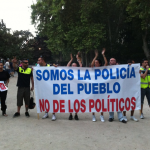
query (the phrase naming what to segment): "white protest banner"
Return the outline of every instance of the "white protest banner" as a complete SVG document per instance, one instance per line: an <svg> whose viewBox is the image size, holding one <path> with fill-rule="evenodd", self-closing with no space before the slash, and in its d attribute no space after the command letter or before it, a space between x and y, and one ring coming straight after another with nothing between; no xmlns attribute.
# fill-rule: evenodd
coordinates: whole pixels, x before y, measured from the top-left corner
<svg viewBox="0 0 150 150"><path fill-rule="evenodd" d="M34 67L33 72L34 78L37 113L43 112L43 111L59 113L86 112L109 112L124 111L128 111L136 109L136 110L141 109L141 102L140 79L140 74L139 72L140 68L140 64L132 64L131 66L127 65L119 65L91 68L85 67Z"/></svg>

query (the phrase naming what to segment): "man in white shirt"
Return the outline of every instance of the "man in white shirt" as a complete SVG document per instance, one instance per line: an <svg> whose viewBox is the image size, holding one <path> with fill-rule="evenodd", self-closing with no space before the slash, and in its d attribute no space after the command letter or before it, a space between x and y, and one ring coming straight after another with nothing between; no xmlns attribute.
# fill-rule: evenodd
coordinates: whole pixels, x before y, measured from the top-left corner
<svg viewBox="0 0 150 150"><path fill-rule="evenodd" d="M10 67L9 58L7 58L7 60L5 64L6 71L10 74Z"/></svg>

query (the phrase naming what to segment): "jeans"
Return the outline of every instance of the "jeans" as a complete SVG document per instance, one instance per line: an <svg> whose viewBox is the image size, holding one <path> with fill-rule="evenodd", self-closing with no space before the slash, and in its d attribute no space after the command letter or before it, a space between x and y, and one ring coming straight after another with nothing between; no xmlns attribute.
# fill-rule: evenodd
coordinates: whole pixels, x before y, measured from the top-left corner
<svg viewBox="0 0 150 150"><path fill-rule="evenodd" d="M118 117L119 121L122 121L123 120L123 116L122 112L117 112ZM109 118L114 118L114 112L109 112Z"/></svg>

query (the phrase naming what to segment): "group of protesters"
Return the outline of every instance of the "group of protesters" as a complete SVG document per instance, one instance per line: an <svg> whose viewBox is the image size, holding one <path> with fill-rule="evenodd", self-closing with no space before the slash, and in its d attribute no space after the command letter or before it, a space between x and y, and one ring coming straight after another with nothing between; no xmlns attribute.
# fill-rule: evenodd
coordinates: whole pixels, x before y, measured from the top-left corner
<svg viewBox="0 0 150 150"><path fill-rule="evenodd" d="M32 74L33 68L29 68L29 63L28 59L24 58L22 61L21 65L18 65L18 60L17 62L16 56L12 61L12 67L18 74L17 87L18 85L17 98L17 110L15 114L13 116L14 118L20 116L20 110L22 105L23 107L23 99L25 103L25 115L26 117L30 117L28 110L29 105L30 101L30 91L34 91L34 87L33 72ZM144 58L141 62L140 72L141 80L141 111L140 118L144 120L143 109L144 98L146 95L148 103L149 107L150 105L150 69L148 65L148 60ZM4 84L7 88L9 82L10 74L8 71L3 69L3 63L1 60L0 65L0 82ZM7 107L5 102L6 100L7 94L7 90L3 91L0 91L1 105L2 115L7 117L6 110ZM78 53L76 56L77 62L73 62L73 58L72 53L70 56L71 58L67 65L67 67L71 66L72 67L82 67L82 60ZM115 58L111 58L109 62L109 64L106 57L105 56L105 49L102 50L102 55L104 59L104 66L111 65L117 65L116 59ZM95 56L91 64L91 67L101 67L102 65L102 61L98 59L98 51L95 51ZM118 120L123 123L127 123L126 111L121 112L121 111L116 112L118 116ZM38 67L43 66L51 67L50 66L50 64L47 64L44 57L40 56L37 61ZM69 118L69 120L73 120L73 117L75 120L79 120L78 114L76 112L74 116L74 118L72 113L70 113ZM131 112L130 119L137 122L139 120L138 119L134 117L134 110L131 110ZM109 112L109 117L108 121L111 122L114 120L114 112ZM105 122L104 116L103 112L101 112L100 117L101 122ZM44 119L49 117L48 111L47 113L45 110L45 114L42 118ZM95 122L96 120L95 114L93 111L92 116L92 121ZM52 115L52 121L56 121L56 116L54 112ZM128 60L128 64L130 65L135 62L131 60ZM31 89L30 86L30 79L31 81Z"/></svg>

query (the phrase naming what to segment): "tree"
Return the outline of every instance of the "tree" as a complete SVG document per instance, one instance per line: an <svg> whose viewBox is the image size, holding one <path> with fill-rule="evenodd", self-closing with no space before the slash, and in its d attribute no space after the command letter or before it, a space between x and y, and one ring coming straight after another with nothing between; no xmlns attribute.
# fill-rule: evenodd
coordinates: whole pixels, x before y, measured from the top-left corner
<svg viewBox="0 0 150 150"><path fill-rule="evenodd" d="M143 44L143 46L142 47L146 56L150 63L150 56L149 47L150 35L150 4L149 0L141 0L143 1L137 0L121 0L120 2L119 0L120 5L124 5L126 6L126 10L128 14L128 16L127 18L130 23L131 21L133 25L134 23L134 28L136 28L136 33L141 35L142 40Z"/></svg>
<svg viewBox="0 0 150 150"><path fill-rule="evenodd" d="M145 32L146 26L139 17L138 19L138 13L136 13L137 8L135 7L133 13L131 10L135 2L141 3L140 5L140 9L144 9L144 7L148 1L132 0L78 0L74 1L68 0L42 0L31 6L32 10L32 23L36 25L38 30L39 35L48 37L47 38L46 42L49 50L53 53L61 53L64 58L70 54L68 53L76 53L79 51L81 52L86 61L86 66L91 61L94 54L94 50L97 49L101 50L104 47L106 47L108 57L114 57L118 60L124 63L129 59L136 59L139 61L145 55L141 49L143 40L143 47L146 54L148 57L148 42L147 38L149 37L148 34L144 34L142 33L148 33L148 28ZM143 21L147 20L146 15L143 19ZM132 16L132 13L137 15ZM142 28L142 23L143 25L144 28ZM147 11L149 9L146 7ZM149 29L148 22L147 24Z"/></svg>
<svg viewBox="0 0 150 150"><path fill-rule="evenodd" d="M32 54L33 50L31 46L30 46L32 42L31 38L33 38L33 35L28 31L15 31L12 33L11 34L11 29L8 29L2 20L0 23L0 56L6 59L7 58L13 58L13 56L16 56L21 59L24 57L26 57L32 59Z"/></svg>

